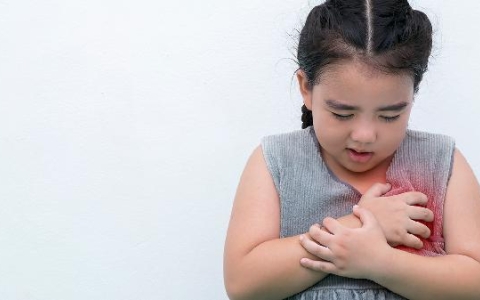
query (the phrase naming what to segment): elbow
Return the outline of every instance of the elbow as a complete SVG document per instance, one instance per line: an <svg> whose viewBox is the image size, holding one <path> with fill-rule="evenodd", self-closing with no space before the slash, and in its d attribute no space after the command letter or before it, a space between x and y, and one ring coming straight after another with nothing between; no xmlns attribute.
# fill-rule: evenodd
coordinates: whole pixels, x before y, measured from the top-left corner
<svg viewBox="0 0 480 300"><path fill-rule="evenodd" d="M239 268L239 263L241 259L237 257L233 258L226 255L224 258L223 269L224 287L229 300L247 300L247 291L245 287L246 285L242 279L242 275L241 268Z"/></svg>
<svg viewBox="0 0 480 300"><path fill-rule="evenodd" d="M225 288L228 299L233 300L242 300L242 293L240 292L236 289L231 286L233 285L225 284Z"/></svg>
<svg viewBox="0 0 480 300"><path fill-rule="evenodd" d="M228 299L233 300L246 300L248 299L247 294L247 290L242 286L241 281L240 283L238 279L231 278L235 276L229 276L225 275L224 278L224 284Z"/></svg>
<svg viewBox="0 0 480 300"><path fill-rule="evenodd" d="M234 271L235 270L230 269L229 272L227 267L226 270L224 268L224 282L225 290L229 300L243 300L264 299L263 297L259 297L254 290L255 290L251 282L247 281L248 277L238 269Z"/></svg>
<svg viewBox="0 0 480 300"><path fill-rule="evenodd" d="M262 288L261 279L255 274L254 267L252 271L251 263L249 263L245 256L240 255L232 256L233 255L228 256L226 255L224 259L223 270L224 287L229 300L259 300L257 299L268 300L272 298L265 294L265 290Z"/></svg>

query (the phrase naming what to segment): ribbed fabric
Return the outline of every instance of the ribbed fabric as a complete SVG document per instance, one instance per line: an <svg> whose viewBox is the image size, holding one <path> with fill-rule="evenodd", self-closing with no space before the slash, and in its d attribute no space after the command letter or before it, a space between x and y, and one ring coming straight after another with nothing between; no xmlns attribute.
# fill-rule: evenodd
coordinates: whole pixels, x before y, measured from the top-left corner
<svg viewBox="0 0 480 300"><path fill-rule="evenodd" d="M350 185L339 180L328 168L322 159L313 127L288 133L264 137L261 143L265 159L280 198L281 220L280 237L294 236L306 232L312 224L320 222L327 216L337 218L351 213L353 206L361 199L361 194ZM445 255L444 244L442 235L443 205L447 186L451 173L455 145L451 138L443 135L408 130L406 137L395 154L386 175L387 181L393 186L387 196L410 191L418 191L427 195L429 200L427 207L433 211L435 216L434 222L428 224L432 233L430 239L424 240L424 248L420 250L401 248L404 250L426 256ZM359 280L330 275L317 284L303 292L289 298L299 300L330 299L405 299L369 280Z"/></svg>

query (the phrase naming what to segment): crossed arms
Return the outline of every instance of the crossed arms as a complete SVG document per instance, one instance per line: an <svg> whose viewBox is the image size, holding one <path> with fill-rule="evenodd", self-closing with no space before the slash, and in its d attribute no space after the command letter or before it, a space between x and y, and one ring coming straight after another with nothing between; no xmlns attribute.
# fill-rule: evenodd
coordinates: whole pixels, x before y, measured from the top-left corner
<svg viewBox="0 0 480 300"><path fill-rule="evenodd" d="M433 216L429 210L418 206L426 203L425 195L414 192L394 196L387 206L381 206L386 201L377 201L387 186L375 185L363 196L353 214L336 220L328 218L323 221L324 230L315 225L302 235L279 239L280 210L278 196L259 147L253 152L242 175L233 208L225 246L224 267L225 286L230 299L282 299L308 288L330 273L348 277L369 279L409 299L478 299L480 295L480 198L480 189L473 173L460 152L455 152L452 175L448 186L444 210L444 235L447 255L439 257L423 257L396 249L390 246L399 244L417 248L423 247L417 236L428 237L430 233L427 227L417 221L431 221Z"/></svg>

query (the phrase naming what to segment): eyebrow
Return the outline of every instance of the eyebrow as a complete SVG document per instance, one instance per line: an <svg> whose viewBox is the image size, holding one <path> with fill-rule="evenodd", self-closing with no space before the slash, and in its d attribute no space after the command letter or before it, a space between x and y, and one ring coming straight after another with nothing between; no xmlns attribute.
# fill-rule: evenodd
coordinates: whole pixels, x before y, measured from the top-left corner
<svg viewBox="0 0 480 300"><path fill-rule="evenodd" d="M381 112L388 111L393 111L397 112L402 110L410 104L406 102L402 102L395 104L381 107L377 110Z"/></svg>
<svg viewBox="0 0 480 300"><path fill-rule="evenodd" d="M326 104L331 108L337 110L358 110L361 109L357 106L355 106L344 104L335 100L326 100ZM402 102L395 104L391 105L383 106L377 109L377 111L382 112L389 111L393 111L397 112L402 110L410 104L406 102Z"/></svg>

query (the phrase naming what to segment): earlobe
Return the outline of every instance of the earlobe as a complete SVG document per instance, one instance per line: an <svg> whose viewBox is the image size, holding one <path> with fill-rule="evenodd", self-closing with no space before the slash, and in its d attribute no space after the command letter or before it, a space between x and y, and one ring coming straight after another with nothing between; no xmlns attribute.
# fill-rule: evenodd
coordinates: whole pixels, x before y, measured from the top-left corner
<svg viewBox="0 0 480 300"><path fill-rule="evenodd" d="M297 70L297 77L301 94L302 95L303 101L307 109L312 110L312 91L309 83L305 73L301 70Z"/></svg>

